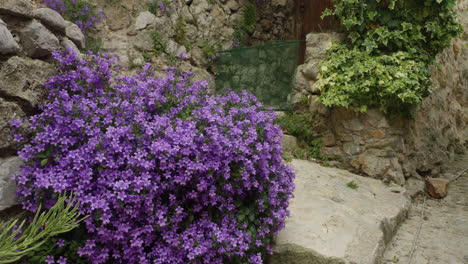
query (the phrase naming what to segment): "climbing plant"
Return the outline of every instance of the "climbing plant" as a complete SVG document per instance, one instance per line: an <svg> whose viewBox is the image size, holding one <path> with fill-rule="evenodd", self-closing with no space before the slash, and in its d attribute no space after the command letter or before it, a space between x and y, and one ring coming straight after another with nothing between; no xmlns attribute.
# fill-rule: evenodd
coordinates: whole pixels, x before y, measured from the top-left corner
<svg viewBox="0 0 468 264"><path fill-rule="evenodd" d="M451 39L462 33L462 28L456 19L456 15L453 10L456 0L336 0L334 10L326 10L322 16L335 16L341 22L342 30L346 36L345 40L334 44L328 53L328 59L321 64L320 71L322 78L317 84L322 91L322 96L318 99L327 106L344 106L360 111L365 111L370 108L378 108L390 116L400 116L409 117L413 108L421 103L422 99L430 94L431 74L429 67L435 60L435 56L450 44Z"/></svg>

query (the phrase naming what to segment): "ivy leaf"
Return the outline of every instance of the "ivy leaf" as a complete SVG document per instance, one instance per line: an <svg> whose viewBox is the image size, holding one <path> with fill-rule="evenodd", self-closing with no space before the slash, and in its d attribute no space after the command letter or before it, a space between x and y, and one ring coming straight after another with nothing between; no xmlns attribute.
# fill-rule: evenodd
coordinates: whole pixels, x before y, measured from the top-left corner
<svg viewBox="0 0 468 264"><path fill-rule="evenodd" d="M351 39L352 43L356 43L354 42L360 37L359 33L358 33L354 31L354 32L351 33L347 36Z"/></svg>

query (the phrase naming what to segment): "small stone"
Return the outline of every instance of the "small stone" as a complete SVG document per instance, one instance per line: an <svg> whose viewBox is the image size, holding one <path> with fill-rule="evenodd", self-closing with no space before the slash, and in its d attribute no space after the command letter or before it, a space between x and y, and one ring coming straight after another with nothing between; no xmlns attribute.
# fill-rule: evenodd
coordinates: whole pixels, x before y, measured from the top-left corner
<svg viewBox="0 0 468 264"><path fill-rule="evenodd" d="M62 47L65 49L69 49L73 50L76 54L80 54L80 50L77 47L74 42L67 38L63 38L61 42Z"/></svg>
<svg viewBox="0 0 468 264"><path fill-rule="evenodd" d="M111 6L104 7L104 13L106 18L105 21L106 25L108 26L111 31L117 31L122 29L126 29L130 24L131 26L132 19L130 13L132 13L127 11L124 7L120 6L115 6L109 5Z"/></svg>
<svg viewBox="0 0 468 264"><path fill-rule="evenodd" d="M51 29L56 30L61 33L64 34L67 26L66 22L60 14L54 10L53 10L49 8L41 8L34 10L32 14L35 18L39 20L46 26L50 27Z"/></svg>
<svg viewBox="0 0 468 264"><path fill-rule="evenodd" d="M83 33L79 27L75 24L67 21L66 32L66 36L77 45L78 48L81 49L85 48L85 37Z"/></svg>
<svg viewBox="0 0 468 264"><path fill-rule="evenodd" d="M139 33L134 30L131 30L126 33L128 37L129 36L135 36Z"/></svg>
<svg viewBox="0 0 468 264"><path fill-rule="evenodd" d="M328 166L330 167L337 168L342 168L344 167L342 163L338 161L332 160L328 162Z"/></svg>
<svg viewBox="0 0 468 264"><path fill-rule="evenodd" d="M314 61L316 62L310 62L306 64L302 71L305 77L310 80L314 80L314 81L318 79L319 70L318 65L319 65L319 61Z"/></svg>
<svg viewBox="0 0 468 264"><path fill-rule="evenodd" d="M35 58L42 58L51 55L52 51L60 48L59 41L56 36L52 33L45 27L41 23L36 20L32 20L21 32L21 42L23 46L24 50L30 57Z"/></svg>
<svg viewBox="0 0 468 264"><path fill-rule="evenodd" d="M4 63L0 69L0 92L4 95L13 98L20 98L23 102L22 108L23 107L27 110L38 107L39 105L43 103L47 96L47 92L43 85L55 72L55 69L52 65L40 60L36 60L15 56L10 58Z"/></svg>
<svg viewBox="0 0 468 264"><path fill-rule="evenodd" d="M406 182L405 186L406 190L405 195L410 198L414 198L418 195L424 192L424 185L425 185L423 181L410 177Z"/></svg>
<svg viewBox="0 0 468 264"><path fill-rule="evenodd" d="M240 7L236 0L229 0L227 3L227 7L232 11L237 11L239 8Z"/></svg>
<svg viewBox="0 0 468 264"><path fill-rule="evenodd" d="M12 102L6 101L0 97L0 150L14 150L16 145L16 144L13 140L13 134L11 130L10 122L13 120L18 120L26 116L21 107L16 104Z"/></svg>
<svg viewBox="0 0 468 264"><path fill-rule="evenodd" d="M153 51L154 49L154 41L149 31L142 31L134 38L133 39L133 45L137 50L142 52L149 51Z"/></svg>
<svg viewBox="0 0 468 264"><path fill-rule="evenodd" d="M448 190L449 180L445 179L437 178L426 178L425 181L426 192L432 197L437 199L441 199L447 196L448 192Z"/></svg>
<svg viewBox="0 0 468 264"><path fill-rule="evenodd" d="M28 17L28 18L32 16L31 12L34 8L30 0L0 0L0 14L13 15L13 16Z"/></svg>
<svg viewBox="0 0 468 264"><path fill-rule="evenodd" d="M384 138L385 136L385 131L380 129L372 131L369 133L372 138Z"/></svg>
<svg viewBox="0 0 468 264"><path fill-rule="evenodd" d="M150 25L154 24L156 20L156 16L148 11L143 11L145 12L141 12L136 19L135 24L135 29L137 30L141 30L145 28Z"/></svg>
<svg viewBox="0 0 468 264"><path fill-rule="evenodd" d="M0 19L0 54L12 54L17 53L20 49L20 47L13 37L11 33L8 29L6 24Z"/></svg>
<svg viewBox="0 0 468 264"><path fill-rule="evenodd" d="M282 143L283 147L283 152L287 152L291 153L298 149L299 147L298 148L297 138L293 136L289 135L283 135Z"/></svg>
<svg viewBox="0 0 468 264"><path fill-rule="evenodd" d="M0 157L0 211L10 207L16 204L16 198L15 194L16 190L16 185L13 176L19 169L22 163L22 161L17 157L9 157L11 158L1 159Z"/></svg>

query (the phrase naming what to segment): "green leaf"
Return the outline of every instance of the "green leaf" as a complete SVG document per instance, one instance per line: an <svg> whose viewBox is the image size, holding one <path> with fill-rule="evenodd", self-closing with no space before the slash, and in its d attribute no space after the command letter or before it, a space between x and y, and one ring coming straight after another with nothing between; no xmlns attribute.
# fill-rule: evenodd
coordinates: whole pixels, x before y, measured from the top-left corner
<svg viewBox="0 0 468 264"><path fill-rule="evenodd" d="M48 159L45 159L41 160L40 165L41 163L42 168L43 167L48 163Z"/></svg>

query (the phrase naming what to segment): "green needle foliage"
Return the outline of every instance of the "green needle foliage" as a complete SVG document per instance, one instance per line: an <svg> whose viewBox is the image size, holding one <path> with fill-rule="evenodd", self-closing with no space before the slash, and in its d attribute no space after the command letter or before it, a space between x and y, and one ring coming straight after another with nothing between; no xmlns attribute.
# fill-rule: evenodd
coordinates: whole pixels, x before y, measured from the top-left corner
<svg viewBox="0 0 468 264"><path fill-rule="evenodd" d="M18 220L11 220L4 223L0 223L0 263L14 263L20 259L41 246L50 238L56 235L68 232L77 227L86 217L80 217L78 210L78 205L74 196L61 195L54 206L48 210L41 212L41 205L38 209L32 222L28 225L24 219L18 226Z"/></svg>

